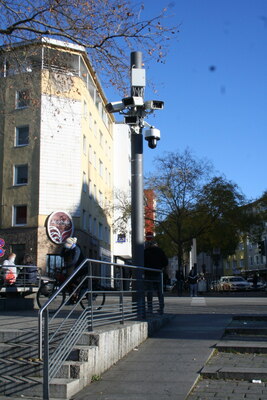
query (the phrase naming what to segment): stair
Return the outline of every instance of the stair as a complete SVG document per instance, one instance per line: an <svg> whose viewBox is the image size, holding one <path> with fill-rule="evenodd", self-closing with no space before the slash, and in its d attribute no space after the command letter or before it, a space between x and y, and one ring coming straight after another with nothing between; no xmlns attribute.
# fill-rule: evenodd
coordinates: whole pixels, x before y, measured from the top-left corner
<svg viewBox="0 0 267 400"><path fill-rule="evenodd" d="M0 332L0 396L23 398L26 399L43 399L43 362L38 359L37 336L33 331L7 330ZM98 336L85 333L80 339L77 345L73 349L70 354L67 361L63 364L50 385L50 394L51 398L60 399L68 399L79 391L91 381L92 377L92 366L90 360L94 359L96 351L96 343L98 343Z"/></svg>

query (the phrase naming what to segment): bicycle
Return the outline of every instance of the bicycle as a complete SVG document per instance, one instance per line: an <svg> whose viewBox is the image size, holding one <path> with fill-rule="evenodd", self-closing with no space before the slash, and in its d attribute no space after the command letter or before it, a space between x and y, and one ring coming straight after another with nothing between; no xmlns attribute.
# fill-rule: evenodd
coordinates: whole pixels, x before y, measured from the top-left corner
<svg viewBox="0 0 267 400"><path fill-rule="evenodd" d="M92 306L94 310L101 310L105 303L106 298L106 294L104 292L105 288L101 287L93 278L92 283L92 289L93 291L91 299L91 294L85 284L85 282L80 285L80 288L75 282L76 287L72 288L72 293L71 293L69 301L65 302L67 294L67 289L65 289L61 292L56 297L49 307L49 312L55 312L65 303L66 306L71 305L76 303L74 302L79 302L82 308L86 310L92 299ZM41 309L49 299L58 289L65 280L66 276L60 272L56 272L55 276L54 278L46 277L40 277L41 281L40 286L37 292L36 296L37 304ZM74 297L73 293L75 293L76 301L74 301ZM95 291L100 291L100 293L96 293ZM77 286L79 288L76 290ZM73 301L70 300L73 298Z"/></svg>

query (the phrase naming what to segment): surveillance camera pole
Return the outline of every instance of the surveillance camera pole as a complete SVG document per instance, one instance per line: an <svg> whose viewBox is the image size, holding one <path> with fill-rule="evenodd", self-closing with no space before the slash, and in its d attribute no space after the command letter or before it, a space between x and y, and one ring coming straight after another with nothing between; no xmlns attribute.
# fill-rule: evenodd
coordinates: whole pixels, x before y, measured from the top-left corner
<svg viewBox="0 0 267 400"><path fill-rule="evenodd" d="M144 197L143 188L143 141L142 126L130 126L131 134L131 176L132 174L131 183L131 205L132 209L131 214L132 242L132 261L134 266L144 266L144 214L143 195ZM139 314L143 314L144 302L144 291L143 289L144 283L142 278L143 272L142 270L136 270L137 294L136 298ZM142 52L131 52L131 68L142 68ZM138 96L143 98L144 94L144 87L139 87L131 86L131 96Z"/></svg>
<svg viewBox="0 0 267 400"><path fill-rule="evenodd" d="M142 53L137 51L131 53L131 60L130 64L131 72L131 97L127 97L120 101L108 103L105 108L109 113L119 112L125 115L124 122L129 126L131 133L131 203L132 209L131 216L132 238L132 261L134 266L144 267L144 230L143 177L143 136L142 131L145 125L151 128L146 131L145 138L148 142L148 146L154 150L160 137L160 131L146 122L144 118L155 110L161 110L164 106L164 102L159 100L150 100L144 103L145 77L145 71L142 67ZM143 270L139 269L134 269L136 286L134 291L133 300L137 307L139 316L143 316L145 308Z"/></svg>

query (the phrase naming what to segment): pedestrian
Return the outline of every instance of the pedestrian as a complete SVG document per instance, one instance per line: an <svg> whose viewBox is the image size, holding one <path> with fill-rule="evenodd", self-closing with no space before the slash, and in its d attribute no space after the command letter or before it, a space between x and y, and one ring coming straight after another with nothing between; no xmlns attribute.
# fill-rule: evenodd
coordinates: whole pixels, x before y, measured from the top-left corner
<svg viewBox="0 0 267 400"><path fill-rule="evenodd" d="M67 277L71 275L75 268L79 266L82 262L84 259L80 246L77 243L77 238L75 237L70 237L65 241L64 246L61 252L61 257L63 258L64 264L64 268L66 271L66 275Z"/></svg>
<svg viewBox="0 0 267 400"><path fill-rule="evenodd" d="M257 290L258 276L256 272L255 272L253 276L253 289L256 290Z"/></svg>
<svg viewBox="0 0 267 400"><path fill-rule="evenodd" d="M177 270L176 273L176 278L177 294L178 296L182 296L184 285L184 276L181 270Z"/></svg>
<svg viewBox="0 0 267 400"><path fill-rule="evenodd" d="M17 278L17 268L15 265L16 254L15 253L11 253L8 257L3 263L2 269L3 273L3 283L6 285L11 285L15 283Z"/></svg>
<svg viewBox="0 0 267 400"><path fill-rule="evenodd" d="M65 242L63 248L61 252L62 259L63 257L65 274L67 278L73 273L74 269L78 267L82 263L84 259L80 246L77 243L77 237L69 237ZM77 285L77 281L78 275L77 278L71 282L68 286L68 290L71 297L68 304L74 304L77 299L77 293L74 291ZM81 274L79 272L79 277Z"/></svg>
<svg viewBox="0 0 267 400"><path fill-rule="evenodd" d="M164 300L160 277L159 273L151 271L145 271L145 287L147 294L147 300L148 312L151 313L153 312L153 292L156 291L157 293L159 304L159 313L163 315L164 305ZM144 251L144 267L150 269L157 269L162 271L168 264L168 260L163 250L158 246L156 242L148 242Z"/></svg>
<svg viewBox="0 0 267 400"><path fill-rule="evenodd" d="M38 271L37 266L34 265L33 260L31 256L27 254L27 255L24 256L23 263L25 266L23 269L23 273L22 275L24 283L30 284L35 283L36 283L37 277L37 273Z"/></svg>
<svg viewBox="0 0 267 400"><path fill-rule="evenodd" d="M192 297L196 297L197 295L197 291L198 281L199 277L198 276L196 267L194 265L190 271L188 276L188 280L190 291L190 296Z"/></svg>

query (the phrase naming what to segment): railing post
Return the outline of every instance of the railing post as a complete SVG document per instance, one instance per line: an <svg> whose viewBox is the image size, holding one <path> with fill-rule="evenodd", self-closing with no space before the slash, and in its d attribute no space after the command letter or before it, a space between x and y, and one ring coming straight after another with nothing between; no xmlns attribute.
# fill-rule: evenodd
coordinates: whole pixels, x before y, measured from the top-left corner
<svg viewBox="0 0 267 400"><path fill-rule="evenodd" d="M123 288L123 267L120 267L120 307L121 315L121 319L120 323L123 324L124 324L124 305Z"/></svg>
<svg viewBox="0 0 267 400"><path fill-rule="evenodd" d="M49 316L49 312L48 308L45 309L44 318L44 345L43 374L43 398L44 400L48 400L50 399L49 380L49 326L48 322Z"/></svg>
<svg viewBox="0 0 267 400"><path fill-rule="evenodd" d="M88 329L89 331L93 331L93 325L94 321L93 314L93 295L92 290L93 292L92 275L92 264L90 260L88 263L88 303L88 311L90 308L90 320L88 325Z"/></svg>

